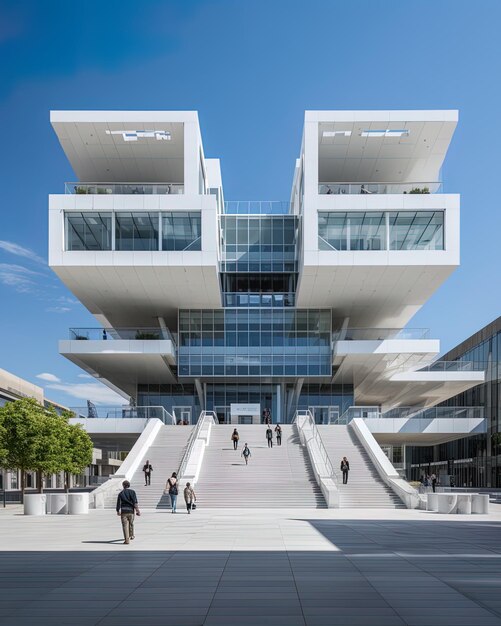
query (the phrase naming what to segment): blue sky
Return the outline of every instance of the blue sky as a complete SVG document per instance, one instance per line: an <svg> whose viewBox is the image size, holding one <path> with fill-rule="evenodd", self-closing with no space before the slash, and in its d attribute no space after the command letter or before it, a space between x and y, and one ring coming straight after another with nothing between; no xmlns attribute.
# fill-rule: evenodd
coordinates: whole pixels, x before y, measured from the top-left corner
<svg viewBox="0 0 501 626"><path fill-rule="evenodd" d="M443 172L446 191L462 193L461 266L413 319L409 326L431 328L431 336L441 338L443 352L501 314L499 154L496 147L495 124L501 98L501 43L498 30L501 19L501 3L497 0L309 0L195 1L65 0L0 0L0 104L2 119L0 162L2 189L0 232L0 367L47 387L47 396L71 406L80 406L87 398L110 404L113 395L57 354L57 341L73 326L95 326L95 321L47 268L47 193L63 193L63 183L75 178L49 124L49 109L198 109L206 155L221 158L226 199L288 199L294 162L299 150L304 109L459 108L460 120Z"/></svg>

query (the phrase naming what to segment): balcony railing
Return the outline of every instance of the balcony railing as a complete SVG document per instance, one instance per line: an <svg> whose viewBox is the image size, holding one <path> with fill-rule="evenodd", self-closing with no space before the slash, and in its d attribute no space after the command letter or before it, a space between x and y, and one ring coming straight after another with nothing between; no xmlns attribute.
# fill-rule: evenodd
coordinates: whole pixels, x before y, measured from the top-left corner
<svg viewBox="0 0 501 626"><path fill-rule="evenodd" d="M94 419L160 419L165 425L175 425L176 421L172 414L165 410L164 406L140 406L134 407L126 405L120 407L114 406L96 406L92 405L84 407L70 407L70 411L74 414L75 417Z"/></svg>
<svg viewBox="0 0 501 626"><path fill-rule="evenodd" d="M288 201L226 201L224 204L224 214L240 214L244 215L253 214L278 215L286 215L291 213L291 203Z"/></svg>
<svg viewBox="0 0 501 626"><path fill-rule="evenodd" d="M346 194L350 195L379 194L423 194L438 193L442 192L442 182L437 181L433 182L383 182L379 183L369 182L325 182L319 183L318 192L321 195L342 195Z"/></svg>
<svg viewBox="0 0 501 626"><path fill-rule="evenodd" d="M442 406L438 407L432 407L427 409L412 407L398 407L390 410L380 415L380 418L385 419L413 418L418 419L434 419L443 418L447 419L464 418L473 419L484 418L485 411L483 406L457 407Z"/></svg>
<svg viewBox="0 0 501 626"><path fill-rule="evenodd" d="M381 328L349 328L342 330L333 331L333 341L372 340L379 340L394 339L403 340L414 339L412 340L427 339L429 336L429 329L421 328L389 329Z"/></svg>
<svg viewBox="0 0 501 626"><path fill-rule="evenodd" d="M184 194L184 183L133 183L128 182L120 183L115 182L111 183L103 182L65 182L65 194L95 194L99 195L114 194L120 195L124 194L155 195L161 195Z"/></svg>
<svg viewBox="0 0 501 626"><path fill-rule="evenodd" d="M254 307L258 308L279 307L290 307L295 305L295 292L285 293L252 293L230 292L223 293L224 307Z"/></svg>
<svg viewBox="0 0 501 626"><path fill-rule="evenodd" d="M154 328L144 328L133 327L129 328L69 328L69 335L71 340L140 340L171 340L176 347L176 342L172 333L168 329Z"/></svg>
<svg viewBox="0 0 501 626"><path fill-rule="evenodd" d="M418 371L441 372L453 372L484 371L487 369L487 364L482 362L472 361L435 361L429 365L419 369Z"/></svg>

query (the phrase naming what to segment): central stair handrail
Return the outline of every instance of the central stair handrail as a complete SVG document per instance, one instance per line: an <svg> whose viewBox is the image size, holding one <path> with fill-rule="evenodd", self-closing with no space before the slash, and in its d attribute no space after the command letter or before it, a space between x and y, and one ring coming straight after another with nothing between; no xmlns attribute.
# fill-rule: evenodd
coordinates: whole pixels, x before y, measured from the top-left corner
<svg viewBox="0 0 501 626"><path fill-rule="evenodd" d="M304 425L308 425L310 428L312 433L310 439L313 439L316 443L321 456L322 461L325 465L329 474L329 477L334 481L337 486L338 482L338 477L335 471L325 447L314 418L310 410L297 410L293 421L296 425L300 434L300 437L305 438L304 430L303 429Z"/></svg>
<svg viewBox="0 0 501 626"><path fill-rule="evenodd" d="M213 424L219 424L215 411L202 411L198 419L196 424L191 433L177 473L178 479L182 477L185 471L187 463L190 457L193 447L206 420L210 421L211 419Z"/></svg>

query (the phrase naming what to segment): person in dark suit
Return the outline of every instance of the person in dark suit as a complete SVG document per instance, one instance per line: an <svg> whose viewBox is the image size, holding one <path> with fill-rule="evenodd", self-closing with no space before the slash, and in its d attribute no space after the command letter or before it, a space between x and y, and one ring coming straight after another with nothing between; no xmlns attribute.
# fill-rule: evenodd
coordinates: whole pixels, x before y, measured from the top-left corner
<svg viewBox="0 0 501 626"><path fill-rule="evenodd" d="M348 480L348 474L350 470L350 467L349 462L347 459L347 457L343 457L342 462L341 460L340 468L342 472L343 478L343 484L347 484Z"/></svg>

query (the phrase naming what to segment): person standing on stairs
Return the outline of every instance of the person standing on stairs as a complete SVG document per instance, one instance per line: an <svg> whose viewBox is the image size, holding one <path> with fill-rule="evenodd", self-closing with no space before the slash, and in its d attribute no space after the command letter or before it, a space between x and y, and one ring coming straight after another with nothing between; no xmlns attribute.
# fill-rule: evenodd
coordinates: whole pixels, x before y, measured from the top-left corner
<svg viewBox="0 0 501 626"><path fill-rule="evenodd" d="M196 500L196 495L193 488L191 486L190 482L187 482L184 491L184 498L186 505L187 513L190 514Z"/></svg>
<svg viewBox="0 0 501 626"><path fill-rule="evenodd" d="M168 493L171 501L171 511L173 514L176 513L176 508L178 492L178 484L177 475L174 471L171 476L167 481L165 488L164 493Z"/></svg>
<svg viewBox="0 0 501 626"><path fill-rule="evenodd" d="M145 486L151 485L151 473L153 469L148 459L146 462L144 466L142 471L144 472L145 476Z"/></svg>
<svg viewBox="0 0 501 626"><path fill-rule="evenodd" d="M247 443L245 443L244 448L241 454L242 457L243 455L245 462L245 464L248 465L248 461L250 456L251 456L251 453Z"/></svg>
<svg viewBox="0 0 501 626"><path fill-rule="evenodd" d="M348 474L350 469L349 460L348 462L346 455L342 460L340 466L341 472L342 470L343 480L343 484L347 484L348 482Z"/></svg>
<svg viewBox="0 0 501 626"><path fill-rule="evenodd" d="M277 446L281 446L282 430L280 424L277 424L275 428Z"/></svg>
<svg viewBox="0 0 501 626"><path fill-rule="evenodd" d="M266 438L268 443L268 447L271 448L273 447L273 432L270 426L268 424L268 427L266 431Z"/></svg>
<svg viewBox="0 0 501 626"><path fill-rule="evenodd" d="M233 446L234 450L237 450L238 447L239 435L237 428L235 428L232 434L231 439L233 442Z"/></svg>

